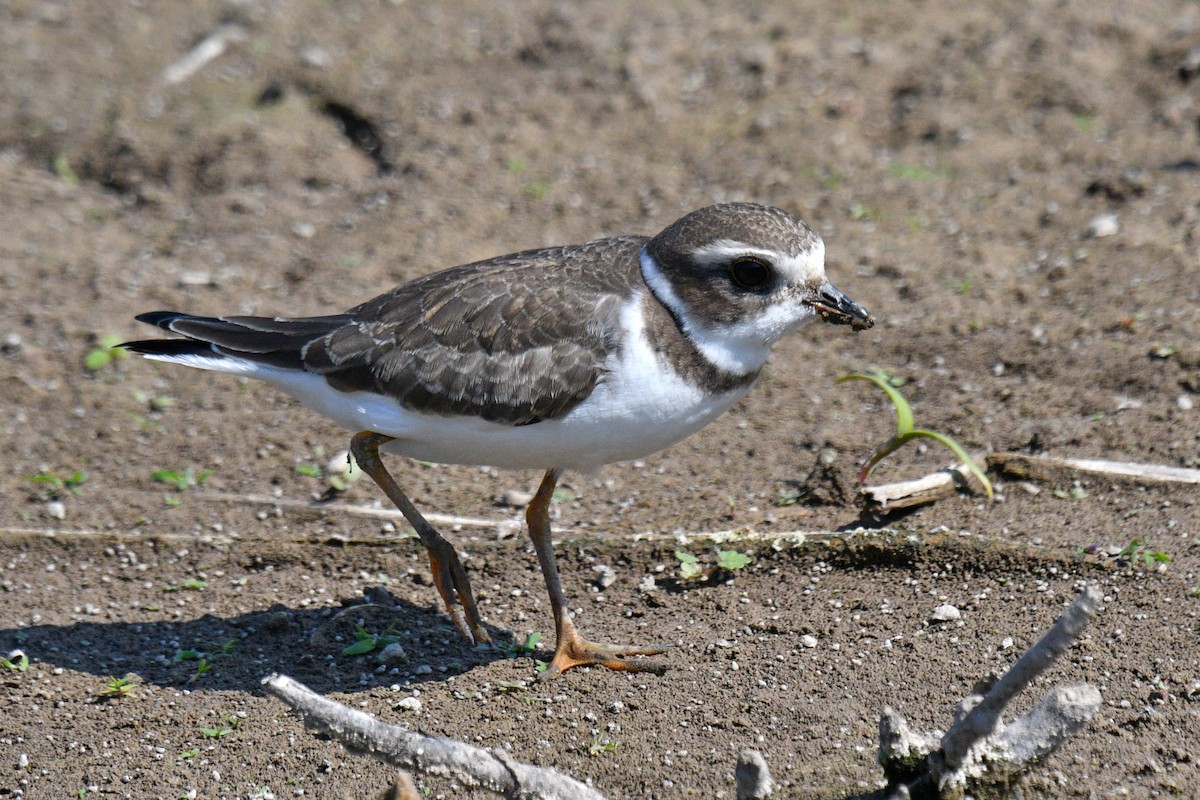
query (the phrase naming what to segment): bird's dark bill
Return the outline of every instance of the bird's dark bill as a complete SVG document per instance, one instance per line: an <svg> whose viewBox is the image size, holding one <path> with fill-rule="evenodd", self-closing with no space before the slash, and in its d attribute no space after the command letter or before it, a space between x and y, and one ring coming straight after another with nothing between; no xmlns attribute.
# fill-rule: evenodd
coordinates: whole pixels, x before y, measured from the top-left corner
<svg viewBox="0 0 1200 800"><path fill-rule="evenodd" d="M874 325L874 320L868 311L830 283L826 283L817 294L818 295L806 302L819 314L824 321L834 324L848 324L856 331L868 329Z"/></svg>

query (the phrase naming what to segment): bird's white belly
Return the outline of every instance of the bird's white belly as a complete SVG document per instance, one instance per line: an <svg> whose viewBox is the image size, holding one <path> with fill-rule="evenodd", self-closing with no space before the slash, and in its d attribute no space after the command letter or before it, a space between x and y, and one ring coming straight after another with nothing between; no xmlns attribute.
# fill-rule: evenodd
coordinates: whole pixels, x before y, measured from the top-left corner
<svg viewBox="0 0 1200 800"><path fill-rule="evenodd" d="M397 437L382 449L433 462L489 465L504 468L566 468L589 472L604 464L635 459L649 455L689 436L725 411L745 393L739 390L708 398L684 383L686 391L661 380L657 384L640 388L602 384L593 395L562 418L519 427L496 424L473 418L419 415L404 411L375 419L371 429Z"/></svg>
<svg viewBox="0 0 1200 800"><path fill-rule="evenodd" d="M563 417L517 427L489 422L475 417L425 414L405 408L390 398L366 392L343 393L332 389L324 380L310 373L259 368L256 375L294 396L308 406L352 430L369 430L395 437L382 450L437 463L473 464L509 468L561 468L591 471L604 464L641 458L688 437L723 413L745 394L749 384L720 394L710 394L680 377L650 346L639 307L642 298L635 297L621 311L622 345L607 364L607 371L590 396Z"/></svg>

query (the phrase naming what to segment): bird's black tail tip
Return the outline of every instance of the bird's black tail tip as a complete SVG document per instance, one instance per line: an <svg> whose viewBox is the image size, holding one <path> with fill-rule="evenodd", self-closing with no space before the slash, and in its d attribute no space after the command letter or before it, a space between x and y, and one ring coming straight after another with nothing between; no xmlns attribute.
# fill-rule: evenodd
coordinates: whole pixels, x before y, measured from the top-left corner
<svg viewBox="0 0 1200 800"><path fill-rule="evenodd" d="M136 340L123 343L117 346L134 353L151 356L162 356L213 355L212 347L208 343L185 339L160 339L158 340Z"/></svg>

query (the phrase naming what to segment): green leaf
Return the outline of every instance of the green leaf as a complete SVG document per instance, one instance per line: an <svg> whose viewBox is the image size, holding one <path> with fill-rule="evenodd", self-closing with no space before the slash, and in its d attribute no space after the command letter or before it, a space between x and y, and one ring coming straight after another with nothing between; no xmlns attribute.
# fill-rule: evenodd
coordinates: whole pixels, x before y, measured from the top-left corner
<svg viewBox="0 0 1200 800"><path fill-rule="evenodd" d="M382 641L381 637L377 637L367 632L363 626L360 624L356 626L355 634L356 641L342 650L345 655L358 655L368 653L375 649Z"/></svg>
<svg viewBox="0 0 1200 800"><path fill-rule="evenodd" d="M679 568L679 573L682 580L690 580L699 576L703 573L703 569L696 562L682 562Z"/></svg>
<svg viewBox="0 0 1200 800"><path fill-rule="evenodd" d="M306 476L315 478L320 477L321 471L319 466L308 464L310 465L298 465L294 466L294 471L298 473Z"/></svg>
<svg viewBox="0 0 1200 800"><path fill-rule="evenodd" d="M680 561L686 564L693 564L697 563L697 557L689 552L683 551L675 551L675 557Z"/></svg>
<svg viewBox="0 0 1200 800"><path fill-rule="evenodd" d="M732 550L718 550L718 566L727 570L737 570L746 566L751 560L749 556L738 551Z"/></svg>
<svg viewBox="0 0 1200 800"><path fill-rule="evenodd" d="M30 662L28 656L23 652L17 651L14 659L4 657L0 657L0 666L13 671L23 672L27 671Z"/></svg>
<svg viewBox="0 0 1200 800"><path fill-rule="evenodd" d="M840 383L850 380L865 380L875 384L886 394L896 410L896 430L894 435L874 452L859 474L859 481L864 481L873 469L882 459L914 438L930 438L947 447L957 456L982 485L988 498L992 499L994 495L992 484L984 472L955 440L941 433L915 428L911 408L906 400L896 387L896 380L882 369L870 374L857 373L839 377L836 382Z"/></svg>
<svg viewBox="0 0 1200 800"><path fill-rule="evenodd" d="M186 481L184 475L177 471L169 469L152 470L151 478L155 481L176 486L178 488L182 482L186 489Z"/></svg>
<svg viewBox="0 0 1200 800"><path fill-rule="evenodd" d="M92 349L86 355L84 361L85 368L90 371L98 371L112 363L113 358L109 350L103 349Z"/></svg>

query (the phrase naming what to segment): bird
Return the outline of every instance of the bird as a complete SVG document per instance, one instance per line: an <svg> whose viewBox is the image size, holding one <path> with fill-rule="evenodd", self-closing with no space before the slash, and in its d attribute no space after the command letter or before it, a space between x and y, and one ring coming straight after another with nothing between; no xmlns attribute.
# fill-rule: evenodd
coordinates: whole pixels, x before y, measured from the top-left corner
<svg viewBox="0 0 1200 800"><path fill-rule="evenodd" d="M541 677L551 678L580 665L662 674L664 647L593 643L579 633L569 612L552 547L549 508L556 486L567 469L592 475L604 465L640 459L680 441L710 423L748 393L777 342L808 321L819 319L860 331L873 326L873 317L826 278L822 237L793 214L769 205L731 201L688 212L653 236L625 235L504 255L427 274L338 314L317 317L201 316L165 310L139 314L136 319L183 338L129 341L122 346L147 358L263 380L353 432L349 453L402 513L426 548L436 588L455 627L469 642L491 643L464 568L453 545L425 519L386 469L381 452L429 462L543 470L543 478L524 515L549 595L556 635L555 651Z"/></svg>

